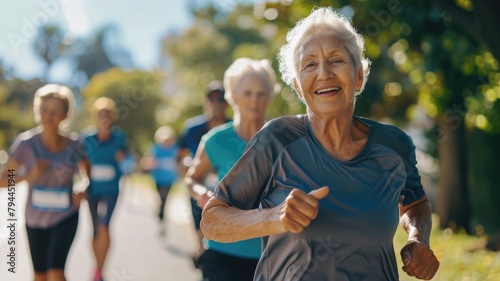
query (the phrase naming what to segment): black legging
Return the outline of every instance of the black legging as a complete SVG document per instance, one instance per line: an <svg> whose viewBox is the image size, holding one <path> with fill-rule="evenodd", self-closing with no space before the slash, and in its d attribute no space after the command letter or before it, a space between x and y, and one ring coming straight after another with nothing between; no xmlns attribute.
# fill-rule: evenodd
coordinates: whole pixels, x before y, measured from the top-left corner
<svg viewBox="0 0 500 281"><path fill-rule="evenodd" d="M79 215L77 210L77 212L54 226L46 229L26 227L32 260L35 272L45 272L49 269L59 269L64 270L68 253L75 236L78 224Z"/></svg>

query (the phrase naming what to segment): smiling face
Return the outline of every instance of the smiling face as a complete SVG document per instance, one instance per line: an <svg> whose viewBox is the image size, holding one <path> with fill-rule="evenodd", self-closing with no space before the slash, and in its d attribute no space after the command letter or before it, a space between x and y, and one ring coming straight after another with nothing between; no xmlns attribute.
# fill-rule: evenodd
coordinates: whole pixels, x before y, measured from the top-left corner
<svg viewBox="0 0 500 281"><path fill-rule="evenodd" d="M266 107L270 97L270 87L260 75L250 73L243 76L238 82L233 92L232 97L235 106L243 119L250 120L261 120L264 118Z"/></svg>
<svg viewBox="0 0 500 281"><path fill-rule="evenodd" d="M341 114L348 114L352 115L354 108L354 94L355 90L361 88L363 80L363 73L362 69L356 70L353 62L341 41L336 37L334 32L327 34L318 34L310 35L304 42L298 53L298 74L294 81L294 85L300 97L306 104L310 113L322 116L337 116Z"/></svg>

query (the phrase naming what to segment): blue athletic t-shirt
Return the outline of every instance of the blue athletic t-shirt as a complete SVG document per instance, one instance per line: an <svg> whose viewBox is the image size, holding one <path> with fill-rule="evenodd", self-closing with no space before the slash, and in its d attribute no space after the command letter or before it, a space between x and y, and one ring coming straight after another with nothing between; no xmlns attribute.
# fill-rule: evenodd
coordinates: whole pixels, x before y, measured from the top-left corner
<svg viewBox="0 0 500 281"><path fill-rule="evenodd" d="M247 142L241 139L236 133L234 129L233 123L232 121L213 129L201 138L205 143L205 151L212 166L218 174L219 180L222 179L244 152ZM226 254L238 257L253 259L259 259L262 251L262 247L261 238L256 238L232 243L222 243L210 240L208 242L208 247L213 250Z"/></svg>
<svg viewBox="0 0 500 281"><path fill-rule="evenodd" d="M348 161L341 161L331 156L314 135L307 115L282 117L272 120L250 141L244 154L221 181L213 196L232 206L247 210L260 207L272 208L281 204L292 190L298 188L307 193L323 186L329 186L329 196L319 201L319 214L304 231L298 234L288 233L263 238L265 247L257 267L254 280L398 280L398 273L393 244L393 239L399 220L398 201L403 197L401 204L405 206L425 196L416 165L415 148L409 136L394 126L379 123L365 118L352 117L369 127L369 136L364 149L354 158Z"/></svg>
<svg viewBox="0 0 500 281"><path fill-rule="evenodd" d="M187 148L193 156L195 155L199 144L202 137L209 131L208 126L208 121L204 115L200 115L186 120L185 125L184 134L179 138L178 143L179 148Z"/></svg>
<svg viewBox="0 0 500 281"><path fill-rule="evenodd" d="M186 148L189 150L193 157L196 153L199 144L202 138L209 130L209 126L208 121L205 115L199 115L189 119L185 121L184 130L184 134L179 137L178 142L178 147L181 149ZM230 121L230 119L226 119L226 122Z"/></svg>
<svg viewBox="0 0 500 281"><path fill-rule="evenodd" d="M91 165L91 173L89 195L94 196L114 196L118 194L119 190L119 181L122 174L119 164L116 159L117 152L121 151L126 152L126 146L125 142L126 138L123 132L116 128L112 128L110 138L102 142L98 140L97 131L90 132L85 138L85 146L87 150L87 154Z"/></svg>
<svg viewBox="0 0 500 281"><path fill-rule="evenodd" d="M178 177L177 166L177 159L178 149L177 145L175 145L168 147L161 145L156 144L150 149L149 155L154 158L156 164L155 168L151 172L151 174L155 180L158 186L170 187L177 178Z"/></svg>

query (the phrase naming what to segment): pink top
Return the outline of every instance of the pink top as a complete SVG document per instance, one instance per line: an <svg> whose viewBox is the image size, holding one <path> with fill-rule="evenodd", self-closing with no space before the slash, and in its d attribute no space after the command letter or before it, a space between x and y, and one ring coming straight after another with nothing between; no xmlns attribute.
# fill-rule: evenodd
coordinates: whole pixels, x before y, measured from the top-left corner
<svg viewBox="0 0 500 281"><path fill-rule="evenodd" d="M77 212L78 208L74 203L71 195L73 187L73 177L78 168L78 163L86 157L85 147L84 144L74 138L67 138L67 143L65 149L60 152L56 153L51 152L46 149L41 140L40 130L37 127L20 134L10 148L11 157L19 163L20 167L16 174L28 174L33 168L37 160L46 159L50 161L49 167L35 180L29 183L29 189L26 210L26 225L33 228L48 228L58 224L61 221Z"/></svg>

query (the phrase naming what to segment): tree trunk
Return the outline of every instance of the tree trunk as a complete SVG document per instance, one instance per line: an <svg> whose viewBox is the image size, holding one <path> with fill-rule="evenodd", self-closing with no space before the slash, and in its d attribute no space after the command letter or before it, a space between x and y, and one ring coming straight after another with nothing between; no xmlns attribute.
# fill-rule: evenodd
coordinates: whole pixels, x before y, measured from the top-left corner
<svg viewBox="0 0 500 281"><path fill-rule="evenodd" d="M451 227L452 229L459 228L463 228L468 232L470 231L469 227L470 211L467 188L465 142L465 133L463 117L458 115L448 116L445 114L440 116L436 119L440 128L437 144L440 166L440 175L439 179L436 206L436 212L439 216L441 228Z"/></svg>
<svg viewBox="0 0 500 281"><path fill-rule="evenodd" d="M49 77L51 66L51 64L49 63L47 63L44 70L43 76L43 80L45 83L49 83Z"/></svg>
<svg viewBox="0 0 500 281"><path fill-rule="evenodd" d="M486 235L497 234L494 243L500 246L500 206L498 203L500 196L500 190L498 187L499 166L498 161L500 158L500 134L490 134L482 131L476 128L468 134L467 141L471 144L467 152L468 174L468 184L470 196L471 210L472 215L471 220L471 226L475 228L479 225Z"/></svg>

